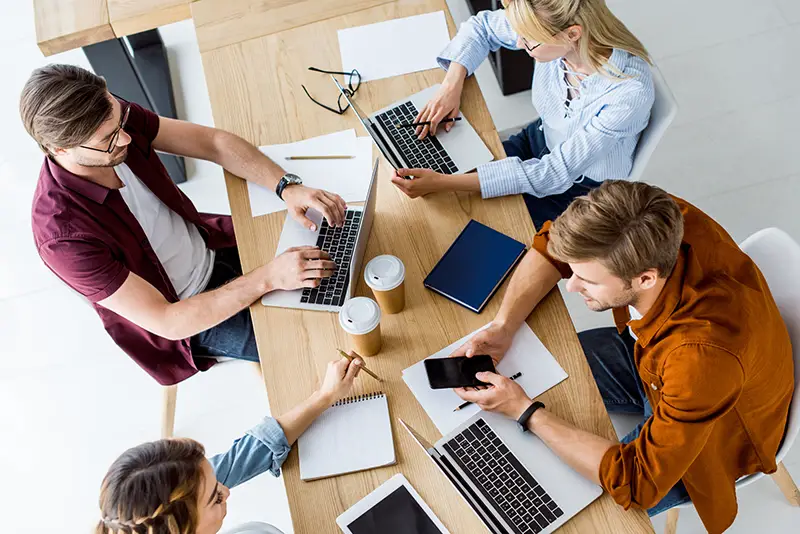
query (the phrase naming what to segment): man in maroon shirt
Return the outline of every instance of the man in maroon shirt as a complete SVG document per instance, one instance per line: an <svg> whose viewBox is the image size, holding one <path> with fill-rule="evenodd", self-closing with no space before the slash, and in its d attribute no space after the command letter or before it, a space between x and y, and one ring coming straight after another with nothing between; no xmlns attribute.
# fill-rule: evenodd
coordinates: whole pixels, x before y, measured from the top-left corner
<svg viewBox="0 0 800 534"><path fill-rule="evenodd" d="M211 355L258 360L248 306L270 290L313 287L336 269L327 254L312 246L293 249L245 275L241 272L231 217L198 213L189 199L171 181L155 150L216 162L233 174L276 191L286 203L289 213L308 228L314 225L305 215L310 207L323 214L331 225L342 225L346 205L338 195L306 187L252 145L231 133L159 116L133 103L111 96L103 79L76 66L54 65L35 70L23 89L19 109L25 127L46 154L33 202L32 223L35 242L42 260L57 276L91 302L114 341L160 384L174 384L214 364Z"/></svg>

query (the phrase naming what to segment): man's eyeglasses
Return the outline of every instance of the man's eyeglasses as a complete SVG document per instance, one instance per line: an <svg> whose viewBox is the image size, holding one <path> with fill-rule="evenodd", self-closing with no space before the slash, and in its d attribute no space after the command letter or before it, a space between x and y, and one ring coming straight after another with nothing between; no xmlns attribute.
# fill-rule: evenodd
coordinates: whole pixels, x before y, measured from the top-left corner
<svg viewBox="0 0 800 534"><path fill-rule="evenodd" d="M107 153L112 153L116 146L120 131L124 128L127 122L130 112L131 104L129 103L123 111L122 115L121 120L117 128L111 136L110 141L108 148L103 149L82 145L79 147L95 151Z"/></svg>
<svg viewBox="0 0 800 534"><path fill-rule="evenodd" d="M320 69L313 67L309 67L308 70L326 74L330 74L348 76L348 87L344 88L344 92L350 99L354 96L361 84L361 74L355 69L349 72L329 71ZM344 97L344 94L340 93L337 102L337 109L324 104L312 97L304 85L301 85L307 96L316 104L330 111L341 115L345 113L350 106Z"/></svg>

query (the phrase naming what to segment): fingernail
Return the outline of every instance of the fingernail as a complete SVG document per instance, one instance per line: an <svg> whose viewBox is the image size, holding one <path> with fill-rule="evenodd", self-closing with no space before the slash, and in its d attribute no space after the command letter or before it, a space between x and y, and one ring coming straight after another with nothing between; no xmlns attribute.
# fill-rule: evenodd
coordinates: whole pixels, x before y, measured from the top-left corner
<svg viewBox="0 0 800 534"><path fill-rule="evenodd" d="M314 225L312 224L310 228L311 231L316 231L316 225Z"/></svg>

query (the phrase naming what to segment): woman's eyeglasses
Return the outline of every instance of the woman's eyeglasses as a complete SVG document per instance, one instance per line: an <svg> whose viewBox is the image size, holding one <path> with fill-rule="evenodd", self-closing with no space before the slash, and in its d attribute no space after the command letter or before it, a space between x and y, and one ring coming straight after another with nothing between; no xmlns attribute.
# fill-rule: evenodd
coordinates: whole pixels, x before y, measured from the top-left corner
<svg viewBox="0 0 800 534"><path fill-rule="evenodd" d="M323 108L340 115L344 114L350 106L344 97L346 93L348 98L352 98L360 87L361 83L361 74L355 69L349 72L329 71L320 69L313 67L309 67L308 70L326 74L330 74L348 76L348 87L344 89L344 94L340 93L337 102L337 109L322 103L312 97L304 85L301 86L308 97L316 104Z"/></svg>
<svg viewBox="0 0 800 534"><path fill-rule="evenodd" d="M122 116L120 123L117 128L111 136L110 141L108 148L103 149L82 145L79 147L91 150L106 153L112 153L116 146L120 131L124 128L127 122L130 112L131 104L129 103L123 111Z"/></svg>
<svg viewBox="0 0 800 534"><path fill-rule="evenodd" d="M539 47L544 43L539 43L531 47L528 42L524 37L521 37L523 44L527 50L527 51L531 52Z"/></svg>

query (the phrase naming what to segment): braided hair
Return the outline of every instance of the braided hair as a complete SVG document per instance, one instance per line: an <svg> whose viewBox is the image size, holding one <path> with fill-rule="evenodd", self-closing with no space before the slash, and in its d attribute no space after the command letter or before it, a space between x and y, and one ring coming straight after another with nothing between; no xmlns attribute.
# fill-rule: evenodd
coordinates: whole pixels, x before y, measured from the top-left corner
<svg viewBox="0 0 800 534"><path fill-rule="evenodd" d="M205 458L205 450L201 444L193 440L181 438L177 439L164 439L139 445L124 452L112 465L103 480L99 502L101 518L96 527L95 534L195 534L198 522L198 500L203 478L202 463Z"/></svg>

